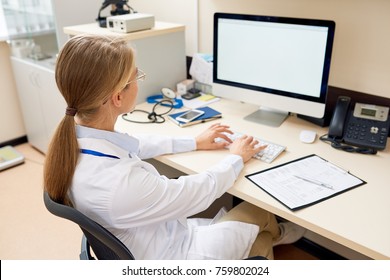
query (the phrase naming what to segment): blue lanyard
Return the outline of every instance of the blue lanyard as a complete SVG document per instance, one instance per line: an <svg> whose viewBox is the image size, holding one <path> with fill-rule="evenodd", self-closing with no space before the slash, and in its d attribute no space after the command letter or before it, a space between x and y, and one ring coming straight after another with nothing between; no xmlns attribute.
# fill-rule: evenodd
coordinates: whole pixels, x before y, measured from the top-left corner
<svg viewBox="0 0 390 280"><path fill-rule="evenodd" d="M119 159L120 159L119 157L112 155L102 153L92 150L84 149L80 149L80 152L84 154L87 154L95 156L104 157Z"/></svg>

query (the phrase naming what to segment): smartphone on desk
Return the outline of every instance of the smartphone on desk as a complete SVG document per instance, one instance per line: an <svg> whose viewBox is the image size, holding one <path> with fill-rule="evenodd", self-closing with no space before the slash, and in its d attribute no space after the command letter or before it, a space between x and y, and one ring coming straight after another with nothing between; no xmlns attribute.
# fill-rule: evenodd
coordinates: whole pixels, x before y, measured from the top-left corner
<svg viewBox="0 0 390 280"><path fill-rule="evenodd" d="M177 117L176 118L177 121L179 121L187 123L196 119L204 114L204 112L200 110L193 109L193 110L188 111L182 114Z"/></svg>
<svg viewBox="0 0 390 280"><path fill-rule="evenodd" d="M187 93L182 95L182 98L188 100L190 100L201 96L200 90L193 88L189 90L188 91Z"/></svg>
<svg viewBox="0 0 390 280"><path fill-rule="evenodd" d="M199 93L194 93L186 92L188 93L184 94L180 97L184 98L182 99L191 100L201 96L201 94Z"/></svg>

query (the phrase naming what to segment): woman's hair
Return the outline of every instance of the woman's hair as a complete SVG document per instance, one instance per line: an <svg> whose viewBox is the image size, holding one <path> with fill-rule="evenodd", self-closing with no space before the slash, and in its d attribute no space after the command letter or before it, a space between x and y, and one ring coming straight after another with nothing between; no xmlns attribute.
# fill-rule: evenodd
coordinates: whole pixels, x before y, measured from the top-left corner
<svg viewBox="0 0 390 280"><path fill-rule="evenodd" d="M90 35L81 35L70 38L58 55L55 72L56 83L68 106L66 115L64 107L64 117L57 127L50 144L46 157L44 168L44 188L53 200L68 205L72 204L68 198L68 190L71 184L80 151L78 145L75 129L75 122L72 113L77 113L79 119L87 123L93 120L95 115L104 103L108 101L113 93L121 91L126 85L131 74L135 70L134 54L132 49L125 40L113 37Z"/></svg>

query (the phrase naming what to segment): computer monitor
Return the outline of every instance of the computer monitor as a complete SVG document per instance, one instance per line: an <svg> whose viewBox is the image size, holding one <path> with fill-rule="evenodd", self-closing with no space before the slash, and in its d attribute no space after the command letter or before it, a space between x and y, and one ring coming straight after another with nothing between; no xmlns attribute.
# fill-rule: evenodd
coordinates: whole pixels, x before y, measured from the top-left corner
<svg viewBox="0 0 390 280"><path fill-rule="evenodd" d="M214 16L214 51L213 80L213 94L225 98L232 99L261 106L259 110L244 118L276 127L282 123L289 113L295 113L315 118L320 118L324 116L335 27L334 21L254 15L217 13Z"/></svg>

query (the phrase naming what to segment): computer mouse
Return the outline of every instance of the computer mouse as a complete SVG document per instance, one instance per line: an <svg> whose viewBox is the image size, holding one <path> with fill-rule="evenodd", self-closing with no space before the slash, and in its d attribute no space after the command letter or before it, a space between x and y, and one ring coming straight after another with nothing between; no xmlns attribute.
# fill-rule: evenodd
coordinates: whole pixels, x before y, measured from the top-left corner
<svg viewBox="0 0 390 280"><path fill-rule="evenodd" d="M300 133L299 137L301 142L306 143L313 143L315 141L316 137L316 132L311 130L302 130Z"/></svg>

